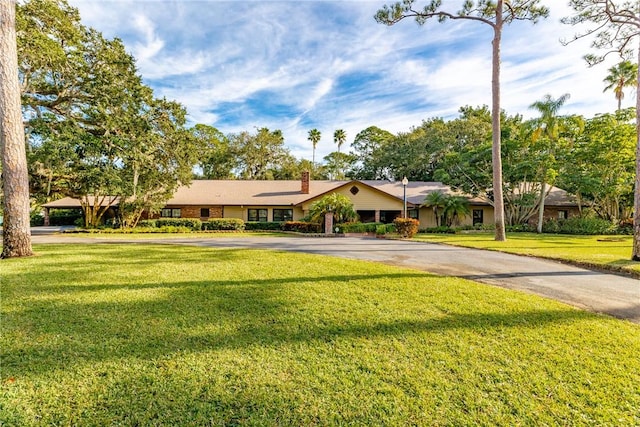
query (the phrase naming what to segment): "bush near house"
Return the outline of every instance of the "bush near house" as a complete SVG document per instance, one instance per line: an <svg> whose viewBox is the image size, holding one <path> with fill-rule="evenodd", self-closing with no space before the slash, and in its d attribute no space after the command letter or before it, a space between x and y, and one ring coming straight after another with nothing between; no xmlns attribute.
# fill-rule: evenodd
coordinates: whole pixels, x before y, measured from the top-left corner
<svg viewBox="0 0 640 427"><path fill-rule="evenodd" d="M390 233L394 233L396 232L396 228L394 224L381 224L376 226L376 235L384 235Z"/></svg>
<svg viewBox="0 0 640 427"><path fill-rule="evenodd" d="M398 233L401 237L406 238L410 238L414 236L418 232L419 222L418 220L411 218L396 218L393 222Z"/></svg>
<svg viewBox="0 0 640 427"><path fill-rule="evenodd" d="M456 229L446 226L440 226L436 227L430 227L422 229L419 230L419 233L440 234L454 234L458 231Z"/></svg>
<svg viewBox="0 0 640 427"><path fill-rule="evenodd" d="M151 234L174 233L190 233L194 231L191 228L182 226L165 226L159 227L141 226L143 227L125 228L111 228L107 227L86 229L80 227L76 229L64 231L67 233L106 234L116 234L120 235L127 234Z"/></svg>
<svg viewBox="0 0 640 427"><path fill-rule="evenodd" d="M49 217L49 221L50 225L54 226L69 225L75 225L78 219L83 219L83 216L81 212L77 210L51 210ZM41 213L37 212L32 212L30 216L30 226L40 226L44 225L44 217ZM84 222L81 223L84 225Z"/></svg>
<svg viewBox="0 0 640 427"><path fill-rule="evenodd" d="M39 213L31 212L30 215L30 225L31 227L44 225L44 217L43 215Z"/></svg>
<svg viewBox="0 0 640 427"><path fill-rule="evenodd" d="M245 230L250 231L279 231L283 229L284 222L270 222L259 221L255 222L245 222Z"/></svg>
<svg viewBox="0 0 640 427"><path fill-rule="evenodd" d="M245 223L242 219L236 218L214 218L202 223L202 230L221 231L241 231L245 230Z"/></svg>
<svg viewBox="0 0 640 427"><path fill-rule="evenodd" d="M156 228L157 226L157 221L153 219L149 220L143 220L139 221L136 227L137 228Z"/></svg>
<svg viewBox="0 0 640 427"><path fill-rule="evenodd" d="M562 220L554 219L546 221L543 226L543 233L550 234L589 235L625 235L632 234L632 227L622 221L618 226L607 220L595 217L570 217L572 218ZM467 231L490 231L494 230L494 224L484 224L480 225L467 225L459 227L452 227L444 226L424 228L419 230L419 233L438 234L454 234ZM535 226L530 224L506 225L506 231L512 233L536 233Z"/></svg>
<svg viewBox="0 0 640 427"><path fill-rule="evenodd" d="M165 226L182 227L186 227L194 231L200 231L202 228L202 222L200 219L192 218L160 218L156 220L156 227L160 228Z"/></svg>
<svg viewBox="0 0 640 427"><path fill-rule="evenodd" d="M295 221L288 221L283 224L283 231L290 231L304 233L319 233L323 230L321 224L313 222Z"/></svg>
<svg viewBox="0 0 640 427"><path fill-rule="evenodd" d="M556 219L548 221L543 224L543 232L546 233L569 234L582 235L597 235L616 234L618 230L616 226L610 221L595 217L571 217L571 218L560 220L556 220Z"/></svg>
<svg viewBox="0 0 640 427"><path fill-rule="evenodd" d="M382 223L365 223L355 222L353 223L345 223L336 225L339 233L373 233L377 231L377 227L381 225L382 226L386 225Z"/></svg>

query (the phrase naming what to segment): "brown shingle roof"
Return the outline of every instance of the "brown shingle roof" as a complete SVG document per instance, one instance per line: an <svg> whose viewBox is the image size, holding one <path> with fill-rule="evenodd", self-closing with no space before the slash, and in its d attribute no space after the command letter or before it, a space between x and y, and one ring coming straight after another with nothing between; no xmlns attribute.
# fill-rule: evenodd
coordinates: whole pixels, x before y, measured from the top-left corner
<svg viewBox="0 0 640 427"><path fill-rule="evenodd" d="M409 181L407 185L407 202L412 204L419 205L423 203L426 196L431 193L436 191L440 191L445 194L454 195L464 195L463 193L453 190L448 186L440 182ZM401 200L403 199L403 186L401 182L397 181L396 182L377 180L362 180L361 182L372 187L389 194ZM475 204L487 204L486 200L477 197L475 198L469 198L470 203Z"/></svg>
<svg viewBox="0 0 640 427"><path fill-rule="evenodd" d="M252 180L193 180L189 186L181 186L165 205L170 206L287 206L299 204L353 182L358 182L402 200L403 196L403 187L401 182L395 182L376 180L348 181L341 181L311 180L309 194L301 193L301 180L280 180L276 181ZM415 205L421 205L428 194L435 191L441 191L446 194L464 194L453 190L448 186L440 182L428 182L410 181L407 186L407 203ZM546 200L546 206L576 206L575 197L554 186ZM42 205L49 208L80 208L79 200L67 197L62 199ZM469 199L472 204L481 205L488 205L487 201L479 197ZM112 205L118 205L117 199Z"/></svg>
<svg viewBox="0 0 640 427"><path fill-rule="evenodd" d="M277 206L296 205L311 198L339 187L349 181L311 181L309 194L301 193L301 180L281 180L277 181L251 180L193 180L190 185L180 187L166 205L215 205L238 206L244 205L253 206Z"/></svg>

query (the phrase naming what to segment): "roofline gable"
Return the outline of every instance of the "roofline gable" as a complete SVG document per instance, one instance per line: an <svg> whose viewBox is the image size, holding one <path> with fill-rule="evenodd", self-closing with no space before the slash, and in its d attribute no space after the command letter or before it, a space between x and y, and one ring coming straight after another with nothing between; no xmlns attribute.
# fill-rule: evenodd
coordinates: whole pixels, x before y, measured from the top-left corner
<svg viewBox="0 0 640 427"><path fill-rule="evenodd" d="M360 180L351 180L335 187L332 189L313 196L301 201L298 204L294 205L298 207L314 199L320 198L326 195L330 194L350 185L359 184L374 191L378 193L402 202L405 200L401 197L398 197L392 194L368 184ZM407 201L407 206L411 206L413 208L420 206Z"/></svg>

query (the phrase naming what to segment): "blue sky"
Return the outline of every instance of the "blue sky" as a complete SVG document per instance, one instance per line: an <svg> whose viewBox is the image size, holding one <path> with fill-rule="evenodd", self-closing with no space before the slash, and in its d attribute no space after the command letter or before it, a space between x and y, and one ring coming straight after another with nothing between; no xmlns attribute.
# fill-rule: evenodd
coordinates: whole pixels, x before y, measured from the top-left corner
<svg viewBox="0 0 640 427"><path fill-rule="evenodd" d="M406 131L431 117L454 118L462 105L491 105L491 30L489 26L470 21L438 23L433 21L420 28L414 21L406 20L392 27L377 24L372 17L385 2L364 0L321 1L301 0L257 1L69 0L80 12L84 24L98 29L107 37L120 37L136 59L140 73L156 95L179 101L187 108L191 124L202 123L214 126L225 134L263 127L282 130L288 147L299 158L311 159L311 145L307 138L308 129L317 128L323 133L315 158L320 158L336 149L332 136L335 129L345 129L350 144L359 131L374 125L393 132ZM572 96L561 112L583 114L588 117L615 109L616 103L612 93L603 93L605 72L616 60L589 69L581 57L590 50L587 41L564 47L558 40L573 36L577 29L560 23L559 19L572 13L565 1L547 0L552 16L538 24L518 23L505 28L502 47L502 106L509 114L522 113L526 118L536 114L527 107L547 94L557 97L567 92ZM456 11L463 0L444 0L443 4ZM623 106L633 105L633 95L629 90Z"/></svg>

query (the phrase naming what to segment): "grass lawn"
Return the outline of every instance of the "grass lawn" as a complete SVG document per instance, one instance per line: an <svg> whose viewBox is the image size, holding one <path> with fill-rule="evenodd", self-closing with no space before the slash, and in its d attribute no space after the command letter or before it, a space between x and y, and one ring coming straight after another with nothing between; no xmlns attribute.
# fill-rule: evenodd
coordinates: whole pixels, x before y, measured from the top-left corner
<svg viewBox="0 0 640 427"><path fill-rule="evenodd" d="M586 236L522 233L509 233L506 242L495 242L493 233L474 233L464 234L420 234L415 237L416 240L456 245L460 246L493 250L518 254L535 256L569 261L588 266L599 266L615 270L624 270L640 275L640 262L630 261L632 250L632 236Z"/></svg>
<svg viewBox="0 0 640 427"><path fill-rule="evenodd" d="M37 257L1 261L0 425L431 425L640 425L640 325L598 315L524 293L372 263L311 255L265 251L115 243L98 245L36 245Z"/></svg>

